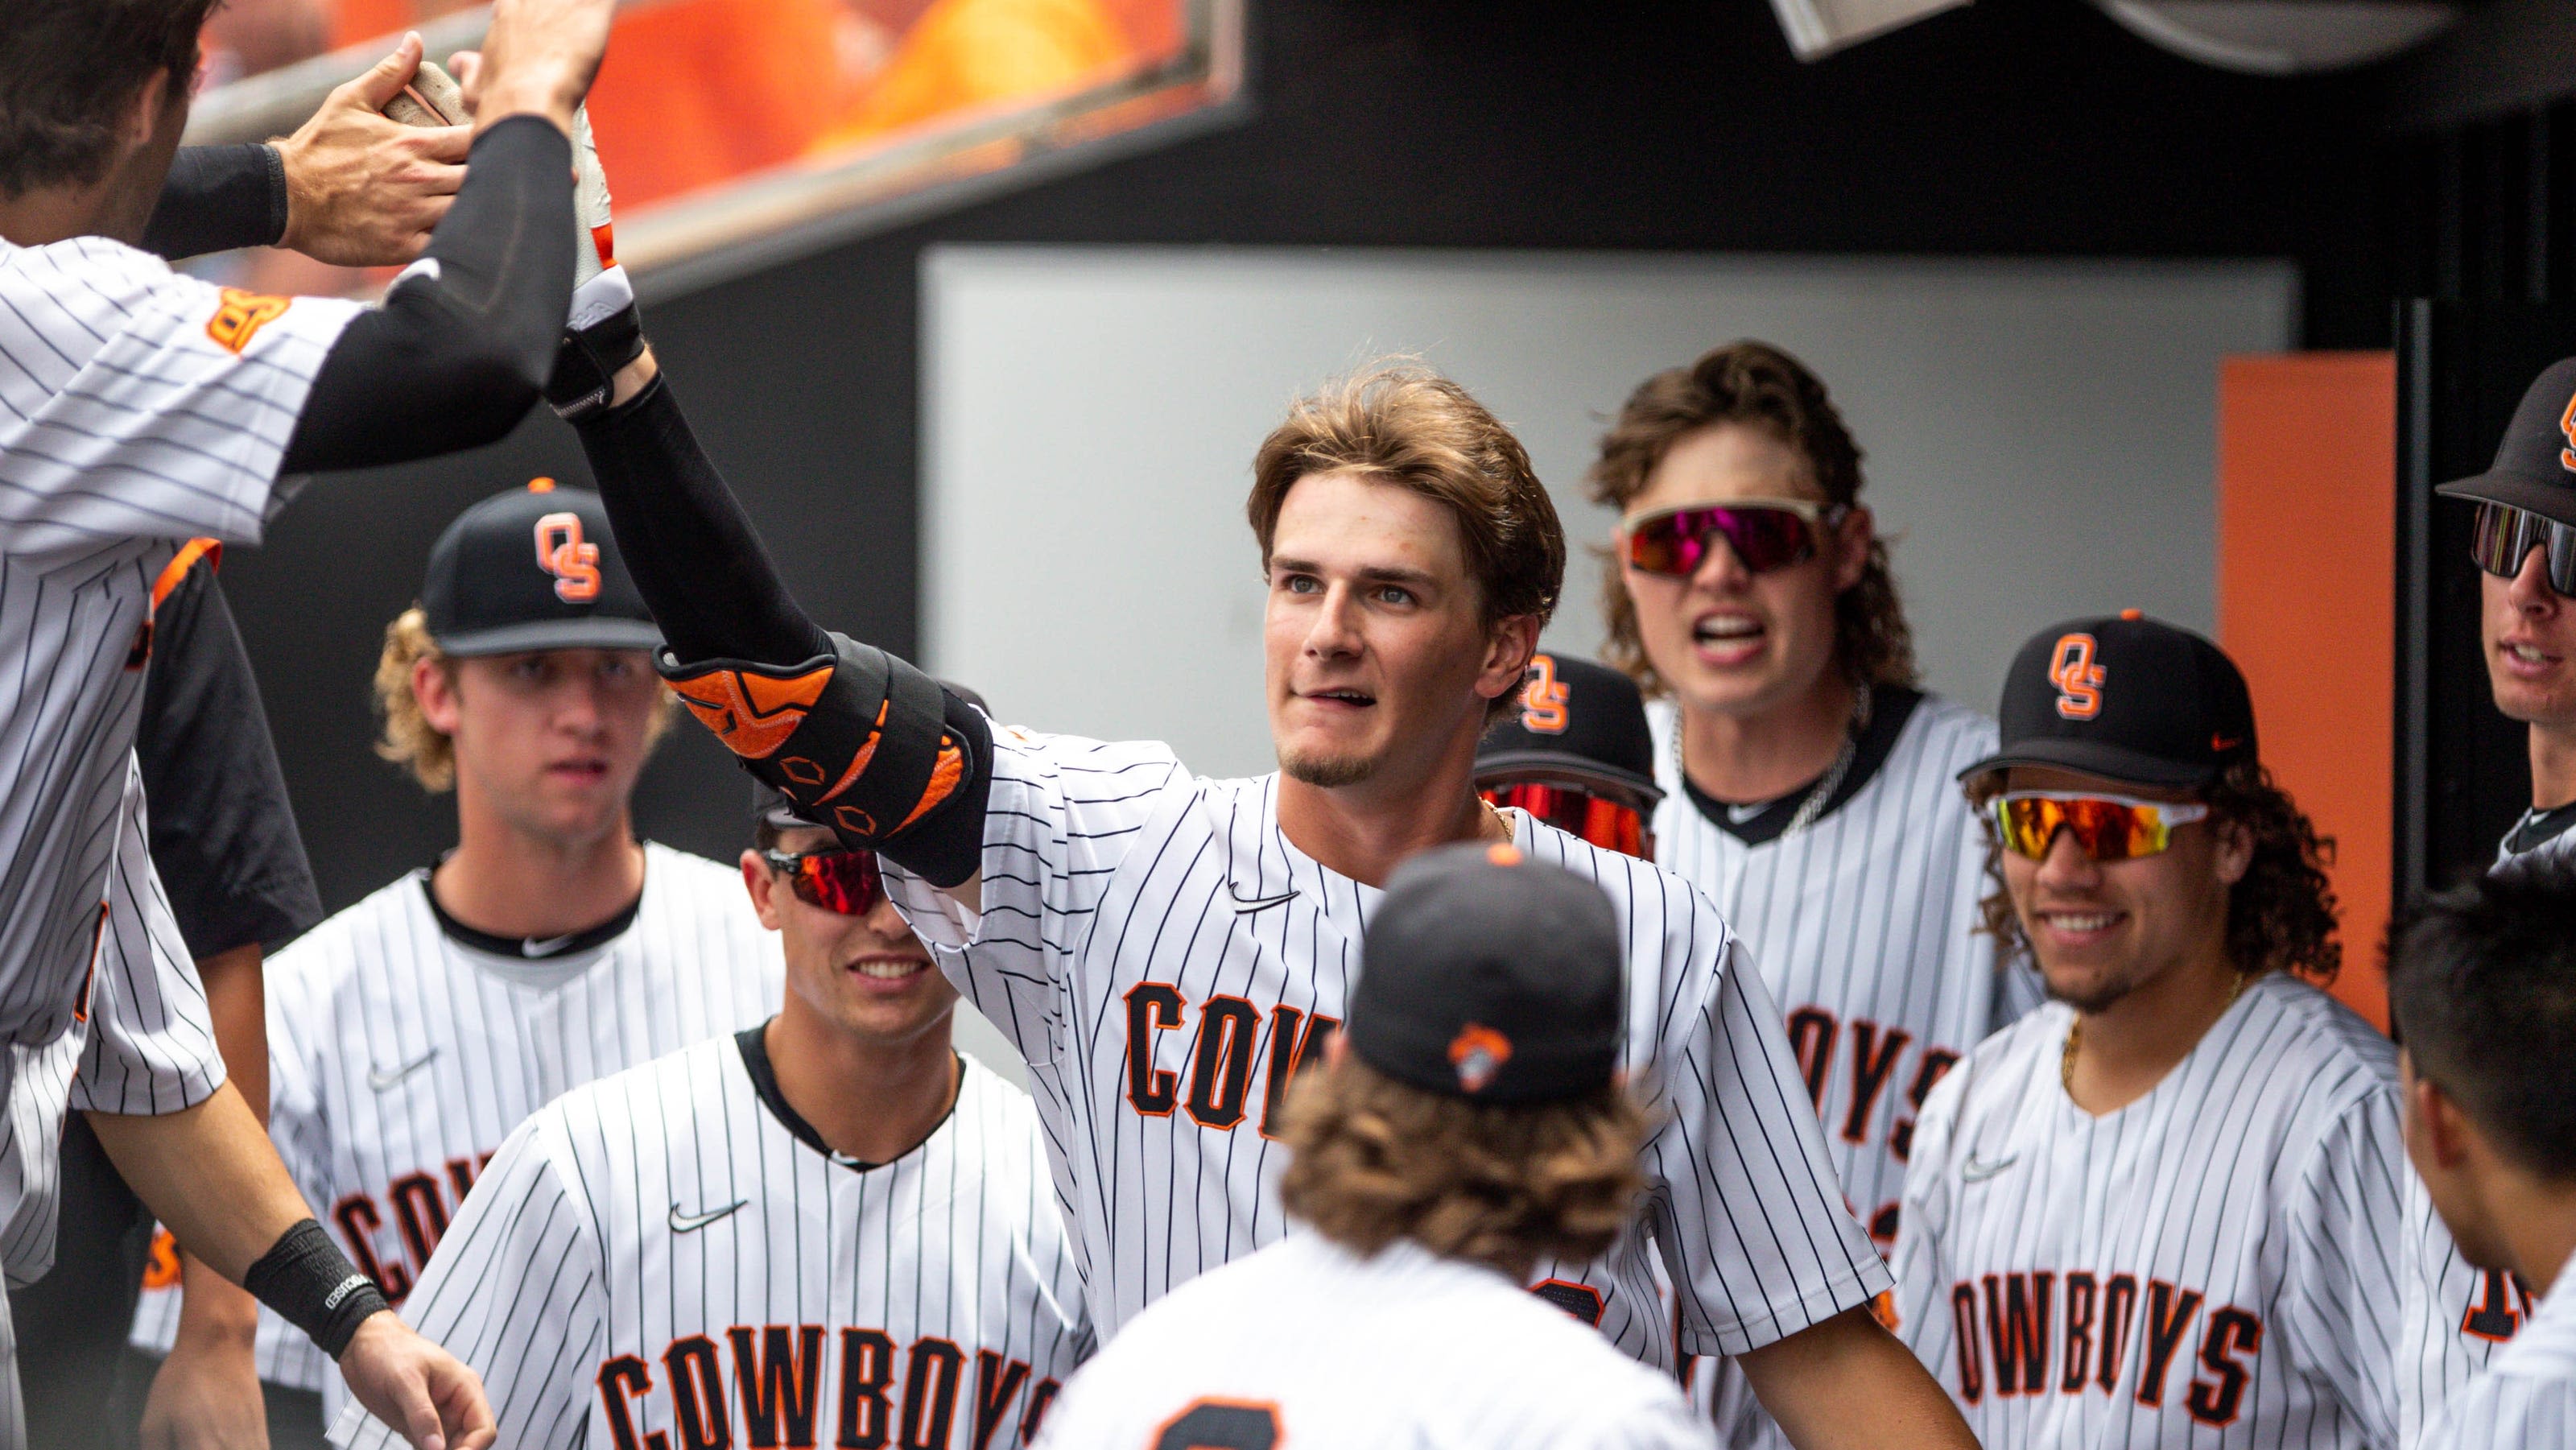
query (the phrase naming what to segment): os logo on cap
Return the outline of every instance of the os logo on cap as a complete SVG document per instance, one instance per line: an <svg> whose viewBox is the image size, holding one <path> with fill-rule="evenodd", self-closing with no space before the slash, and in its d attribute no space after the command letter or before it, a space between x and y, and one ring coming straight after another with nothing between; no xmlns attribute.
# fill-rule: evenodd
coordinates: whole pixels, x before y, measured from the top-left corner
<svg viewBox="0 0 2576 1450"><path fill-rule="evenodd" d="M2098 643L2092 634L2079 632L2062 635L2054 647L2047 679L2059 692L2056 708L2059 715L2067 719L2084 720L2094 718L2099 712L2106 669L2093 661Z"/></svg>
<svg viewBox="0 0 2576 1450"><path fill-rule="evenodd" d="M560 599L574 604L595 600L601 591L600 546L585 540L582 520L578 514L569 511L546 514L535 522L535 546L539 567L556 578L555 591Z"/></svg>
<svg viewBox="0 0 2576 1450"><path fill-rule="evenodd" d="M2560 430L2570 446L2561 450L2560 459L2562 467L2570 471L2576 471L2576 396L2572 396L2560 422Z"/></svg>
<svg viewBox="0 0 2576 1450"><path fill-rule="evenodd" d="M1508 1036L1472 1021L1466 1024L1450 1044L1447 1055L1457 1074L1461 1089L1468 1094L1479 1093L1488 1086L1514 1052Z"/></svg>
<svg viewBox="0 0 2576 1450"><path fill-rule="evenodd" d="M1556 663L1551 656L1541 653L1533 656L1528 681L1522 696L1524 708L1521 722L1524 729L1535 734L1563 734L1570 722L1570 687L1557 677Z"/></svg>

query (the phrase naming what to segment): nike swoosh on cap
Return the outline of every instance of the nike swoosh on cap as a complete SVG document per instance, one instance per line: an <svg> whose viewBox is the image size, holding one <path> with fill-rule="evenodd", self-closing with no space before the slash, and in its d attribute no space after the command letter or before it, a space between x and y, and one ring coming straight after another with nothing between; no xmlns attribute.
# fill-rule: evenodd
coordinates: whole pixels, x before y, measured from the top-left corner
<svg viewBox="0 0 2576 1450"><path fill-rule="evenodd" d="M368 1076L369 1087L378 1092L389 1091L427 1066L439 1056L440 1048L434 1047L419 1058L392 1071L371 1067Z"/></svg>
<svg viewBox="0 0 2576 1450"><path fill-rule="evenodd" d="M669 1216L669 1228L676 1233L691 1232L723 1219L738 1211L747 1205L747 1200L739 1200L726 1207L699 1214L683 1214L676 1202L671 1205Z"/></svg>

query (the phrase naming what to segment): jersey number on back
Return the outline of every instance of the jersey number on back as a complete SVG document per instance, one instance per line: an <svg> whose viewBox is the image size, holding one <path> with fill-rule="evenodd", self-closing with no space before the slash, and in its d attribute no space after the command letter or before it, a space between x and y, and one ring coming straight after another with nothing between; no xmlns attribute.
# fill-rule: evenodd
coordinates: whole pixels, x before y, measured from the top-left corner
<svg viewBox="0 0 2576 1450"><path fill-rule="evenodd" d="M1276 1406L1270 1403L1204 1398L1194 1401L1156 1431L1146 1450L1270 1450L1281 1441L1282 1431Z"/></svg>

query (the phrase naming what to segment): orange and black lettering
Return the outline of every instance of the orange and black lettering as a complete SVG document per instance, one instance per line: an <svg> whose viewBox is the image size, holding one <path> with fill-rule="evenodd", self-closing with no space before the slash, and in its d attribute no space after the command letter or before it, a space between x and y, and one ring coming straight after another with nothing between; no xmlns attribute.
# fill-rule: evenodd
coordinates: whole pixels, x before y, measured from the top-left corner
<svg viewBox="0 0 2576 1450"><path fill-rule="evenodd" d="M1872 1021L1856 1019L1849 1025L1853 1039L1852 1072L1852 1098L1842 1128L1842 1136L1852 1144L1866 1143L1870 1117L1902 1051L1911 1041L1910 1033L1894 1027L1882 1029Z"/></svg>
<svg viewBox="0 0 2576 1450"><path fill-rule="evenodd" d="M1285 1004L1273 1007L1263 1110L1258 1130L1265 1139L1277 1137L1273 1126L1295 1077L1319 1057L1322 1046L1341 1026L1339 1019L1319 1014L1311 1015Z"/></svg>
<svg viewBox="0 0 2576 1450"><path fill-rule="evenodd" d="M2051 1300L2054 1272L2043 1271L2029 1274L2014 1272L2002 1276L1999 1295L1997 1275L1983 1275L1987 1305L1988 1331L1994 1365L1995 1391L1999 1397L2044 1392L2050 1345Z"/></svg>
<svg viewBox="0 0 2576 1450"><path fill-rule="evenodd" d="M1150 1116L1169 1116L1178 1100L1176 1073L1153 1068L1155 1033L1178 1028L1183 1023L1184 999L1177 989L1164 983L1142 982L1125 993L1127 1020L1128 1099L1137 1112Z"/></svg>
<svg viewBox="0 0 2576 1450"><path fill-rule="evenodd" d="M460 1204L470 1192L478 1172L478 1165L473 1158L450 1159L445 1166L449 1181ZM487 1163L489 1154L484 1156Z"/></svg>
<svg viewBox="0 0 2576 1450"><path fill-rule="evenodd" d="M1257 1007L1240 997L1221 995L1210 998L1202 1008L1188 1096L1188 1114L1203 1127L1229 1131L1244 1119L1260 1019Z"/></svg>
<svg viewBox="0 0 2576 1450"><path fill-rule="evenodd" d="M399 1264L385 1265L376 1257L372 1235L383 1227L380 1211L371 1197L361 1192L346 1196L333 1207L332 1216L358 1270L376 1281L389 1303L400 1304L412 1286L412 1276Z"/></svg>
<svg viewBox="0 0 2576 1450"><path fill-rule="evenodd" d="M1201 1397L1158 1427L1149 1443L1149 1450L1271 1450L1280 1443L1283 1434L1275 1404Z"/></svg>
<svg viewBox="0 0 2576 1450"><path fill-rule="evenodd" d="M1907 1100L1914 1113L1919 1113L1934 1086L1959 1059L1959 1054L1945 1049L1928 1048L1922 1056L1917 1072L1907 1090ZM1911 1115L1900 1118L1893 1124L1889 1141L1891 1150L1900 1162L1909 1159L1916 1123Z"/></svg>
<svg viewBox="0 0 2576 1450"><path fill-rule="evenodd" d="M392 1181L387 1192L415 1274L424 1271L447 1226L447 1215L436 1179L426 1172L414 1172Z"/></svg>
<svg viewBox="0 0 2576 1450"><path fill-rule="evenodd" d="M258 294L226 286L219 291L219 307L206 324L206 333L211 340L236 355L242 354L260 330L290 310L291 298Z"/></svg>
<svg viewBox="0 0 2576 1450"><path fill-rule="evenodd" d="M842 1450L881 1450L891 1439L891 1413L889 1391L893 1379L896 1350L890 1338L879 1330L846 1328L841 1331L841 1374L838 1430L835 1443Z"/></svg>
<svg viewBox="0 0 2576 1450"><path fill-rule="evenodd" d="M958 1344L943 1338L927 1335L914 1343L904 1394L901 1444L904 1450L944 1450L948 1444L962 1381L964 1355Z"/></svg>
<svg viewBox="0 0 2576 1450"><path fill-rule="evenodd" d="M2234 1357L2237 1353L2258 1354L2264 1330L2260 1318L2249 1312L2229 1305L2212 1312L2198 1358L2202 1366L2217 1378L2210 1383L2195 1376L2188 1388L2185 1405L2194 1420L2218 1428L2235 1422L2251 1371Z"/></svg>
<svg viewBox="0 0 2576 1450"><path fill-rule="evenodd" d="M2506 1270L2490 1269L2483 1272L2479 1297L2471 1303L2462 1321L2461 1333L2494 1343L2510 1340L2518 1331L2524 1315L2517 1310L2514 1290L2519 1283L2509 1283Z"/></svg>
<svg viewBox="0 0 2576 1450"><path fill-rule="evenodd" d="M1060 1382L1052 1378L1042 1378L1031 1388L1028 1407L1021 1420L1021 1440L1024 1445L1035 1443L1047 1412L1061 1389Z"/></svg>
<svg viewBox="0 0 2576 1450"><path fill-rule="evenodd" d="M1790 1013L1786 1020L1787 1031L1815 1110L1820 1114L1838 1027L1836 1017L1820 1007L1804 1006Z"/></svg>
<svg viewBox="0 0 2576 1450"><path fill-rule="evenodd" d="M1010 1407L1029 1377L1032 1368L1026 1362L1007 1359L991 1350L978 1350L977 1355L974 1450L988 1450L993 1437L1008 1420Z"/></svg>
<svg viewBox="0 0 2576 1450"><path fill-rule="evenodd" d="M2085 1271L2068 1271L2065 1276L2064 1350L2059 1389L2067 1393L2082 1393L2087 1386L2093 1348L2097 1285L2095 1274Z"/></svg>
<svg viewBox="0 0 2576 1450"><path fill-rule="evenodd" d="M682 1450L727 1450L731 1443L730 1425L719 1354L713 1341L701 1333L674 1340L663 1354Z"/></svg>
<svg viewBox="0 0 2576 1450"><path fill-rule="evenodd" d="M736 1326L728 1330L749 1445L767 1450L783 1446L805 1450L815 1444L814 1432L823 1354L823 1327L769 1325L756 1332L749 1326Z"/></svg>
<svg viewBox="0 0 2576 1450"><path fill-rule="evenodd" d="M1531 1286L1530 1292L1590 1326L1598 1327L1605 1313L1605 1302L1602 1292L1595 1287L1575 1281L1552 1278Z"/></svg>
<svg viewBox="0 0 2576 1450"><path fill-rule="evenodd" d="M1958 1364L1960 1396L1967 1404L1974 1405L1981 1400L1984 1388L1977 1295L1975 1286L1963 1280L1953 1286L1951 1304L1954 1319L1953 1332Z"/></svg>
<svg viewBox="0 0 2576 1450"><path fill-rule="evenodd" d="M2096 1382L2107 1392L2115 1392L2124 1361L2126 1341L2137 1302L2137 1282L2131 1274L2118 1273L2105 1280L2100 1320L2101 1340L2097 1361Z"/></svg>
<svg viewBox="0 0 2576 1450"><path fill-rule="evenodd" d="M2178 1348L2196 1317L2203 1297L2199 1291L2179 1288L2162 1280L2149 1280L2145 1321L2145 1358L2136 1398L2138 1403L2152 1407L2161 1405L2167 1371Z"/></svg>
<svg viewBox="0 0 2576 1450"><path fill-rule="evenodd" d="M614 1450L646 1450L645 1444L638 1439L627 1400L650 1393L652 1382L647 1363L637 1355L627 1354L610 1359L601 1366L596 1379ZM666 1437L657 1432L649 1437L657 1450L667 1444Z"/></svg>

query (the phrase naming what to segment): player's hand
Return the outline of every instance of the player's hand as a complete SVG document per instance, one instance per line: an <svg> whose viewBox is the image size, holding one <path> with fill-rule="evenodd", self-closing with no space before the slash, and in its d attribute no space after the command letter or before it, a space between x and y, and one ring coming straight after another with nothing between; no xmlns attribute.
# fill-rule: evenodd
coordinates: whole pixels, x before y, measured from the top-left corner
<svg viewBox="0 0 2576 1450"><path fill-rule="evenodd" d="M616 0L493 0L491 21L478 59L455 70L478 129L511 114L531 113L545 116L570 136L574 131L573 113L586 94L607 44Z"/></svg>
<svg viewBox="0 0 2576 1450"><path fill-rule="evenodd" d="M418 257L462 184L472 133L470 126L412 128L384 117L380 109L414 79L423 46L417 35L406 35L393 53L359 77L333 90L317 113L293 135L273 142L285 166L290 209L281 245L329 263L350 266L401 265Z"/></svg>
<svg viewBox="0 0 2576 1450"><path fill-rule="evenodd" d="M264 1400L257 1374L252 1334L195 1334L182 1332L152 1380L141 1420L140 1439L143 1450L266 1450L268 1442Z"/></svg>
<svg viewBox="0 0 2576 1450"><path fill-rule="evenodd" d="M340 1370L354 1397L376 1419L402 1433L416 1450L486 1450L498 1436L482 1383L472 1370L410 1329L391 1311L373 1314L361 1324L340 1356Z"/></svg>

